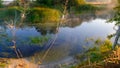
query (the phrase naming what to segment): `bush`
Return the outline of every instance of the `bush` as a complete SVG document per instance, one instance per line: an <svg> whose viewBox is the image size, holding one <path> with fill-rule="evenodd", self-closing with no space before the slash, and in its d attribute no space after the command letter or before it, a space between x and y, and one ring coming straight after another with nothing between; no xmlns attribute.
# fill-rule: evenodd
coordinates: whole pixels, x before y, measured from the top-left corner
<svg viewBox="0 0 120 68"><path fill-rule="evenodd" d="M86 11L93 11L99 9L99 8L89 4L80 4L82 5L78 5L77 7L74 7L75 12L80 13Z"/></svg>
<svg viewBox="0 0 120 68"><path fill-rule="evenodd" d="M86 4L85 0L76 0L76 1L78 5L82 5Z"/></svg>
<svg viewBox="0 0 120 68"><path fill-rule="evenodd" d="M78 68L81 66L86 65L88 64L88 62L91 62L92 65L93 63L99 63L99 62L102 62L105 58L108 57L110 53L111 54L111 51L112 51L112 42L109 40L108 39L102 41L101 39L98 39L96 41L94 41L94 44L95 46L93 48L89 48L83 55L77 55L77 59L80 59L83 58L82 60L83 61L82 64L80 64ZM86 59L86 60L83 60L83 59ZM84 58L83 57L84 57Z"/></svg>
<svg viewBox="0 0 120 68"><path fill-rule="evenodd" d="M58 22L60 18L60 12L58 10L47 8L35 7L37 8L34 8L32 9L30 14L28 14L27 18L28 16L28 21L31 21L33 23L46 22Z"/></svg>
<svg viewBox="0 0 120 68"><path fill-rule="evenodd" d="M7 9L0 9L0 18L1 20L5 20L14 19L15 17L16 12L18 17L19 15L20 17L20 11L15 8L9 8Z"/></svg>
<svg viewBox="0 0 120 68"><path fill-rule="evenodd" d="M3 3L2 5L3 1L1 0L0 1L0 8L4 7L3 6Z"/></svg>

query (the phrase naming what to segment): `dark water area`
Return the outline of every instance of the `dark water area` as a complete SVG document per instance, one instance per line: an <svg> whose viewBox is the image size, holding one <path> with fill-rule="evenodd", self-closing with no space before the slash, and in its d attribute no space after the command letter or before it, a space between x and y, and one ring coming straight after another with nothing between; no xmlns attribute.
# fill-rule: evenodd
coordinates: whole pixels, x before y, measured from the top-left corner
<svg viewBox="0 0 120 68"><path fill-rule="evenodd" d="M43 60L43 63L48 63L64 59L65 58L71 56L73 56L84 51L86 49L82 48L85 46L88 47L88 48L92 46L89 42L86 42L86 39L92 38L95 39L101 38L102 39L106 39L106 37L110 34L115 32L115 30L113 28L115 24L113 23L106 23L106 21L114 15L112 11L111 10L107 11L106 10L103 10L94 12L86 13L85 13L77 15L68 15L68 17L65 22L61 25L59 31L57 31L57 27L56 23L44 23L32 25L33 24L24 24L24 26L20 27L14 27L12 30L8 25L4 24L4 20L3 23L1 20L0 31L0 57L7 58L11 58L16 57L16 54L13 48L13 44L14 45L12 41L14 38L16 41L16 46L21 52L23 56L24 57L29 59L30 61L33 57L36 63L37 62L41 60ZM41 44L37 44L33 39L37 37L42 37L40 36L45 36L50 37L45 43ZM56 34L58 35L56 40L53 45L50 49L47 55L44 59L44 60L42 59L46 52L49 48L50 46L50 42L55 38ZM32 39L34 43L31 43L31 37Z"/></svg>

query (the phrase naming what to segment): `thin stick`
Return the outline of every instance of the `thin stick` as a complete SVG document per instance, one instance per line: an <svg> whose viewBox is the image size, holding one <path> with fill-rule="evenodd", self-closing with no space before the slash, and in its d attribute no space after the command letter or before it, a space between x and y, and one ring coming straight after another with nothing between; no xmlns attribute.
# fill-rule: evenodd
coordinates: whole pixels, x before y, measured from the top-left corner
<svg viewBox="0 0 120 68"><path fill-rule="evenodd" d="M13 46L15 52L17 56L17 58L20 58L19 54L18 54L16 46L16 43L13 39L12 41L14 45Z"/></svg>
<svg viewBox="0 0 120 68"><path fill-rule="evenodd" d="M56 35L54 39L50 45L50 46L46 52L45 53L43 57L42 58L43 61L52 47L56 40L58 35Z"/></svg>
<svg viewBox="0 0 120 68"><path fill-rule="evenodd" d="M47 55L55 42L58 36L58 34L56 34L55 37L51 43L50 46L43 56L42 59L43 61ZM64 17L64 15L66 11L66 8L68 7L66 7L68 3L68 0L66 0L65 6L62 17L60 21L61 22L57 24L57 29L55 30L59 31L59 27L61 24Z"/></svg>
<svg viewBox="0 0 120 68"><path fill-rule="evenodd" d="M17 49L18 53L19 53L21 58L23 57L22 53L21 53L20 49Z"/></svg>

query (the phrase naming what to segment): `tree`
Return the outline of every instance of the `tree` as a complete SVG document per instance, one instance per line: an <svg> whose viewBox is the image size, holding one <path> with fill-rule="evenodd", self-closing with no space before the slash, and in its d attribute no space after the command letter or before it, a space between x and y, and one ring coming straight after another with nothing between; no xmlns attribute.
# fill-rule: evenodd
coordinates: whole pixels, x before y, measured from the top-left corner
<svg viewBox="0 0 120 68"><path fill-rule="evenodd" d="M4 1L0 0L0 8L3 7L3 2Z"/></svg>
<svg viewBox="0 0 120 68"><path fill-rule="evenodd" d="M18 6L20 9L19 9L21 13L21 19L24 19L26 16L27 12L29 9L30 5L30 1L28 0L16 0L16 4L17 2Z"/></svg>
<svg viewBox="0 0 120 68"><path fill-rule="evenodd" d="M118 29L114 35L115 36L115 40L113 46L114 50L116 46L116 45L120 44L117 42L119 42L120 34L120 0L116 0L118 1L118 5L114 8L115 14L114 12L114 17L109 20L108 22L115 22L115 23L118 27Z"/></svg>

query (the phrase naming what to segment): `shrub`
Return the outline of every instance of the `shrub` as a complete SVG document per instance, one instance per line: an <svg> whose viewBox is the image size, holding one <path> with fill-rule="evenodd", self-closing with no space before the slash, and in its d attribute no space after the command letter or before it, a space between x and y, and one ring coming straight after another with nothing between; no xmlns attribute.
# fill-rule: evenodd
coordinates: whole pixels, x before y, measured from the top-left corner
<svg viewBox="0 0 120 68"><path fill-rule="evenodd" d="M89 61L92 65L94 63L98 63L103 61L106 57L108 57L111 52L112 48L112 42L111 41L107 39L103 41L101 39L97 39L94 44L95 46L92 48L90 48L82 55L78 55L77 58L77 59L81 59L83 55L84 56L85 57L83 58L87 60L82 60L83 61L82 64L78 65L80 66L83 66L85 63L87 65Z"/></svg>
<svg viewBox="0 0 120 68"><path fill-rule="evenodd" d="M76 0L77 4L80 5L86 4L85 0Z"/></svg>
<svg viewBox="0 0 120 68"><path fill-rule="evenodd" d="M15 17L15 13L18 17L20 15L20 11L13 7L9 7L11 8L4 9L0 9L0 18L1 20L5 20L14 19Z"/></svg>
<svg viewBox="0 0 120 68"><path fill-rule="evenodd" d="M35 7L37 8L34 8L32 9L30 14L27 15L29 16L27 16L29 21L31 21L33 23L46 22L55 22L59 21L60 17L60 12L58 10L47 8Z"/></svg>
<svg viewBox="0 0 120 68"><path fill-rule="evenodd" d="M91 11L96 9L97 8L93 6L88 4L84 4L86 5L80 5L76 7L76 10L81 11L85 11L88 10L86 11L90 10L88 11L92 10Z"/></svg>

